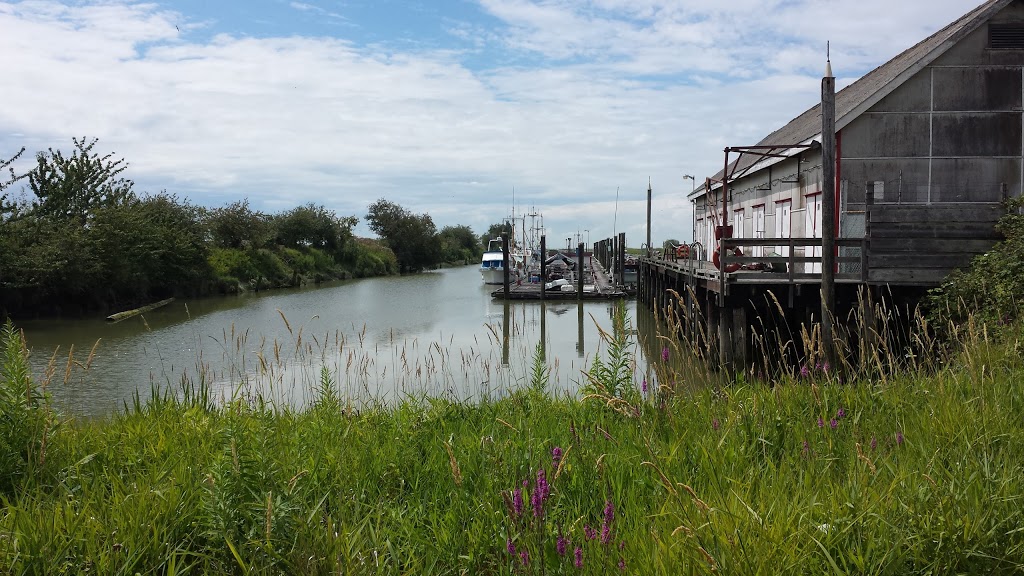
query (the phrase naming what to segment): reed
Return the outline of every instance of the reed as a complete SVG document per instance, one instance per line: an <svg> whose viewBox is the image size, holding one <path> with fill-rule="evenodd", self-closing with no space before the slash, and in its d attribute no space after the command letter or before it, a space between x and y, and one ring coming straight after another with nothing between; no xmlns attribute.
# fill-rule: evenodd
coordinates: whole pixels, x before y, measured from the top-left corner
<svg viewBox="0 0 1024 576"><path fill-rule="evenodd" d="M1003 326L997 338L984 324L964 324L953 342L935 343L914 324L906 330L885 323L915 315L872 302L876 347L865 351L848 345L843 367L815 368L818 333L810 327L792 335L779 322L765 341L798 362L760 367L776 375L770 387L745 376L708 373L702 328L676 325L638 342L623 310L617 313L582 381L586 392L569 398L551 394L543 349L526 342L516 352L526 377L517 381L492 353L498 340L455 352L438 343L402 342L391 357L375 358L368 339L305 332L291 320L293 342L253 342L253 335L225 329L218 346L235 362L228 374L210 374L201 364L171 392L159 386L106 420L59 420L27 374L24 341L12 326L4 330L3 400L22 411L10 413L26 426L2 429L2 439L21 464L9 474L0 510L0 571L15 574L103 573L374 574L601 574L1011 573L1024 570L1024 463L1024 399L1023 324ZM421 381L446 391L456 371L501 380L499 393L469 399L423 393ZM371 386L386 374L410 385L398 399L374 396ZM639 345L655 360L649 369L636 366ZM844 332L851 340L868 322Z"/></svg>

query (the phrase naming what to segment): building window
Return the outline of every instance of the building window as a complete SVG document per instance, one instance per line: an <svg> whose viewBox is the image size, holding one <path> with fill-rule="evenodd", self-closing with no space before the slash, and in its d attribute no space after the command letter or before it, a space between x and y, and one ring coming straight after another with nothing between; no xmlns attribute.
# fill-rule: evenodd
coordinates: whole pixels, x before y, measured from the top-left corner
<svg viewBox="0 0 1024 576"><path fill-rule="evenodd" d="M991 23L989 26L989 48L995 50L1024 50L1024 23Z"/></svg>

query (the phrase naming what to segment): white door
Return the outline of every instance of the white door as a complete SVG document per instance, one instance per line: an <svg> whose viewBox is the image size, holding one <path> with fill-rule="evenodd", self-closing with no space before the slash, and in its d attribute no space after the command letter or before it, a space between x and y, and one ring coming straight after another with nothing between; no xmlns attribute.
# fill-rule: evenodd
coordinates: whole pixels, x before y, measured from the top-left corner
<svg viewBox="0 0 1024 576"><path fill-rule="evenodd" d="M809 238L822 238L822 209L821 194L806 197L805 226L805 235ZM822 251L820 246L805 248L805 254L809 257L815 257L820 259L822 256ZM820 261L816 263L805 263L805 271L808 273L821 273L821 264Z"/></svg>
<svg viewBox="0 0 1024 576"><path fill-rule="evenodd" d="M786 200L775 203L775 238L786 239L791 238L791 216L792 200ZM789 249L788 245L781 245L776 247L776 252L782 256L789 256Z"/></svg>
<svg viewBox="0 0 1024 576"><path fill-rule="evenodd" d="M705 220L701 217L697 222L693 241L703 243L704 237L704 232Z"/></svg>
<svg viewBox="0 0 1024 576"><path fill-rule="evenodd" d="M744 238L744 209L734 210L732 226L733 226L733 238Z"/></svg>
<svg viewBox="0 0 1024 576"><path fill-rule="evenodd" d="M753 208L753 238L760 239L764 239L765 225L765 206L761 205ZM752 255L756 257L764 257L764 246L755 246L752 251Z"/></svg>
<svg viewBox="0 0 1024 576"><path fill-rule="evenodd" d="M711 256L716 248L714 237L714 231L716 219L712 218L710 215L706 220L706 225L704 242L705 254L705 260L711 261Z"/></svg>

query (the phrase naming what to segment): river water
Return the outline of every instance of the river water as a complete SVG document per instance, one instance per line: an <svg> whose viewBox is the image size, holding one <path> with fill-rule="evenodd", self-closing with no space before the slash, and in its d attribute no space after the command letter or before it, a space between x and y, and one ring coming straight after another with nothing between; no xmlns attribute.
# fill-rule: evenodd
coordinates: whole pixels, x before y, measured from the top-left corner
<svg viewBox="0 0 1024 576"><path fill-rule="evenodd" d="M476 265L406 276L364 279L320 286L236 296L176 301L161 309L115 324L96 319L22 321L33 368L61 409L78 416L101 416L130 406L136 394L145 402L154 390L180 394L183 386L204 382L219 401L239 396L300 408L313 398L324 374L342 396L355 406L396 402L406 398L443 397L469 401L501 395L529 383L533 357L543 336L545 362L551 371L548 388L552 394L577 394L582 376L601 348L598 325L610 333L615 302L509 302L491 299L491 287L482 286ZM651 325L650 314L631 301L625 303L630 325ZM638 371L647 370L646 354L636 346Z"/></svg>

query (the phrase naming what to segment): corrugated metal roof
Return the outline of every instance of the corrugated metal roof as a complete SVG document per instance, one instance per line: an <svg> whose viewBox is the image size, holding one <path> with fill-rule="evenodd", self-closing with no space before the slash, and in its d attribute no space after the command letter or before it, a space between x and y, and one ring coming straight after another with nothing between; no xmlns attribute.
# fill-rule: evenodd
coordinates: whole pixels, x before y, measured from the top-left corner
<svg viewBox="0 0 1024 576"><path fill-rule="evenodd" d="M942 29L862 77L836 94L836 125L839 130L898 87L920 69L929 64L978 27L1015 0L989 0ZM819 103L760 141L757 145L792 144L804 143L814 139L820 139L821 129L821 116ZM742 159L730 163L730 171L736 175L756 164L762 158L745 154ZM702 186L688 196L692 198L701 196L704 187ZM721 180L723 172L719 171L714 178Z"/></svg>

